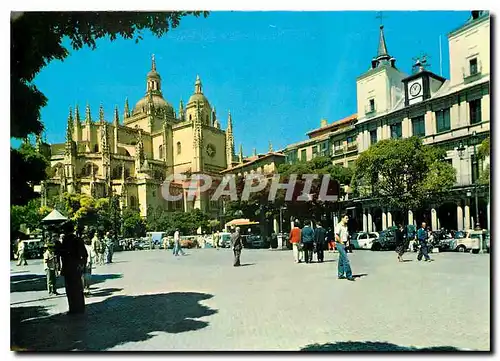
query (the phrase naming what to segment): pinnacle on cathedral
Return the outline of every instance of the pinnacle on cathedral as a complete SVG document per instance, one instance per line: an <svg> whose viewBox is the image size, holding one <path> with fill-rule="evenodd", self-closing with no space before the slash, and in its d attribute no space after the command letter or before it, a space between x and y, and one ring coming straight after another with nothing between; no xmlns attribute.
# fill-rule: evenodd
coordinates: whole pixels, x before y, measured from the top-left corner
<svg viewBox="0 0 500 361"><path fill-rule="evenodd" d="M102 103L101 102L99 109L99 121L100 123L104 123L105 122L104 115L104 111Z"/></svg>
<svg viewBox="0 0 500 361"><path fill-rule="evenodd" d="M67 143L72 141L72 136L73 122L72 109L70 106L69 111L69 113L67 122L66 135L66 141Z"/></svg>
<svg viewBox="0 0 500 361"><path fill-rule="evenodd" d="M75 126L79 126L81 125L81 121L79 112L79 108L77 104L75 107L75 115L74 124Z"/></svg>
<svg viewBox="0 0 500 361"><path fill-rule="evenodd" d="M129 105L128 101L128 97L127 96L125 100L124 113L124 119L128 118L130 115Z"/></svg>
<svg viewBox="0 0 500 361"><path fill-rule="evenodd" d="M119 118L118 107L116 104L115 107L114 114L113 123L115 126L119 124Z"/></svg>
<svg viewBox="0 0 500 361"><path fill-rule="evenodd" d="M86 110L85 121L87 124L91 124L92 123L91 114L90 106L87 102L86 106Z"/></svg>

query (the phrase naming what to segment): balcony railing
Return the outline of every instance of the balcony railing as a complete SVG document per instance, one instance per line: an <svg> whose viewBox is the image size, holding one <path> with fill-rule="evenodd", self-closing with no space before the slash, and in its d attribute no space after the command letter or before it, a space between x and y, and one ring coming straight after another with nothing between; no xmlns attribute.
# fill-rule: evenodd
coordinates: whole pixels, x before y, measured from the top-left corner
<svg viewBox="0 0 500 361"><path fill-rule="evenodd" d="M358 147L357 141L353 141L355 142L348 143L347 146L347 151L349 151L356 150Z"/></svg>
<svg viewBox="0 0 500 361"><path fill-rule="evenodd" d="M337 147L334 149L334 153L335 155L342 154L343 154L345 150L343 146L339 147Z"/></svg>
<svg viewBox="0 0 500 361"><path fill-rule="evenodd" d="M465 83L474 81L481 77L482 71L482 66L481 62L478 62L477 66L475 68L471 68L470 66L466 68L464 66L462 69L463 78Z"/></svg>

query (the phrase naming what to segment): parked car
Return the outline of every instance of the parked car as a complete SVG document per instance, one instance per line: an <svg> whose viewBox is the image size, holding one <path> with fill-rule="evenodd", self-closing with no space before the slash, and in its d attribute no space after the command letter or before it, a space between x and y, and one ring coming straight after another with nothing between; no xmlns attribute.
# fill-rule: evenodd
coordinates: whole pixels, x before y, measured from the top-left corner
<svg viewBox="0 0 500 361"><path fill-rule="evenodd" d="M25 248L24 247L24 252L26 259L32 259L41 258L43 257L44 249L44 241L41 239L27 239L29 240L24 240Z"/></svg>
<svg viewBox="0 0 500 361"><path fill-rule="evenodd" d="M465 230L467 231L455 232L454 242L455 241L453 249L459 252L473 251L471 253L479 253L481 247L480 244L481 240L487 251L489 247L487 242L489 238L488 232L485 230Z"/></svg>
<svg viewBox="0 0 500 361"><path fill-rule="evenodd" d="M247 245L251 248L259 249L260 248L269 248L270 244L269 240L265 237L258 235L249 235L247 238Z"/></svg>
<svg viewBox="0 0 500 361"><path fill-rule="evenodd" d="M231 246L231 234L227 232L220 232L219 235L219 247L224 248L230 248Z"/></svg>
<svg viewBox="0 0 500 361"><path fill-rule="evenodd" d="M359 232L352 235L351 239L351 243L355 250L356 249L371 249L374 241L375 241L379 238L379 234L376 232Z"/></svg>
<svg viewBox="0 0 500 361"><path fill-rule="evenodd" d="M375 251L388 250L395 250L396 248L396 241L395 232L397 228L398 227L391 227L379 233L379 235L378 239L374 240L371 247L371 250Z"/></svg>

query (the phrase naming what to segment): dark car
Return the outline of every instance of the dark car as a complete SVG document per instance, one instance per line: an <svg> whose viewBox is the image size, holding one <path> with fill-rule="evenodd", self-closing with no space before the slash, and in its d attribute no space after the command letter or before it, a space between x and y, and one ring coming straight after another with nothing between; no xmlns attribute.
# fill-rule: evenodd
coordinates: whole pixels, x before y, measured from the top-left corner
<svg viewBox="0 0 500 361"><path fill-rule="evenodd" d="M379 238L374 241L373 242L371 250L375 251L388 250L395 250L396 248L396 233L397 227L391 227L379 233Z"/></svg>
<svg viewBox="0 0 500 361"><path fill-rule="evenodd" d="M251 235L247 237L247 247L256 249L263 248L269 248L270 244L269 239L268 241L267 237L263 237L259 235Z"/></svg>

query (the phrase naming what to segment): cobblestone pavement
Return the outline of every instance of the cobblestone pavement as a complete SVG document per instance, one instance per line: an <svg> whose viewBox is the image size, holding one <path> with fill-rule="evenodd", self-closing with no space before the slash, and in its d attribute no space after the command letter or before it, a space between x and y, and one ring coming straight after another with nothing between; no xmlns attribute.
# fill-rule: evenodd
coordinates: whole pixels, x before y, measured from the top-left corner
<svg viewBox="0 0 500 361"><path fill-rule="evenodd" d="M44 350L343 350L378 350L382 351L434 349L490 350L490 256L482 254L439 253L431 255L436 262L417 262L415 253L405 254L409 262L398 263L394 252L357 251L349 255L354 273L360 276L353 282L335 279L338 254L326 252L324 264L294 264L291 251L244 250L242 256L243 267L232 268L232 250L199 249L187 250L188 256L174 257L170 251L158 250L115 253L113 264L96 267L94 271L93 295L86 299L86 314L82 316L66 316L67 304L63 286L59 290L63 295L49 297L45 290L46 282L41 260L30 260L28 266L17 267L11 262L11 344L13 349Z"/></svg>

